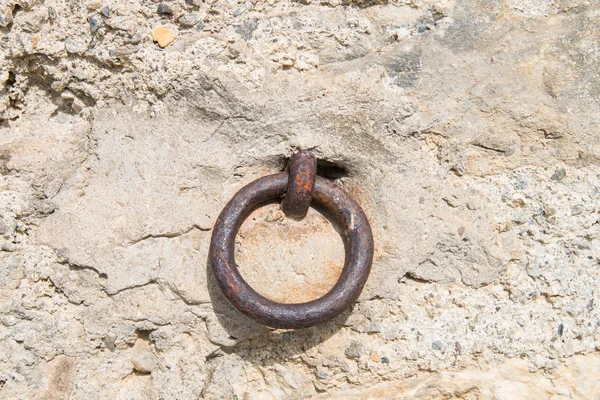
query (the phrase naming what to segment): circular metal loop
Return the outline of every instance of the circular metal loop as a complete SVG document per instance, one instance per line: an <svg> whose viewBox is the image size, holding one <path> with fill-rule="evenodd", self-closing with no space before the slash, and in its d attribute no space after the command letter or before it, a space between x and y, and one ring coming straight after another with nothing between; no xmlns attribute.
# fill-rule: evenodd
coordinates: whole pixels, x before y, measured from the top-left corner
<svg viewBox="0 0 600 400"><path fill-rule="evenodd" d="M303 219L306 215L310 206L316 175L317 163L316 156L310 151L300 150L291 156L289 168L289 178L285 197L282 203L282 210L287 216L298 219Z"/></svg>
<svg viewBox="0 0 600 400"><path fill-rule="evenodd" d="M374 246L372 233L367 217L357 203L338 186L321 177L316 177L312 198L314 204L323 208L341 229L345 250L345 262L339 279L330 291L318 299L304 303L294 304L278 303L268 299L256 292L242 277L237 268L234 257L236 234L245 219L255 207L269 200L280 198L286 191L288 184L288 175L283 173L260 178L241 189L227 204L218 218L213 231L210 250L210 257L213 273L223 293L234 306L249 317L263 324L276 328L304 328L324 322L338 315L351 306L358 297L368 277L372 263Z"/></svg>

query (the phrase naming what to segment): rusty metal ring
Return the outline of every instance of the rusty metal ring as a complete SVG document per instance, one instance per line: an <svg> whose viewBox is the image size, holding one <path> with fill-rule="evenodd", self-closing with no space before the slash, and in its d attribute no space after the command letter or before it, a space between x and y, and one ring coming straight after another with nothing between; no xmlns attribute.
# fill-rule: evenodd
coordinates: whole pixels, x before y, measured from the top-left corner
<svg viewBox="0 0 600 400"><path fill-rule="evenodd" d="M350 307L358 297L368 277L372 263L374 246L371 228L366 216L356 201L335 184L317 176L312 194L312 201L323 209L341 229L345 250L345 261L340 277L332 289L323 296L315 300L298 304L286 304L274 302L257 293L242 277L237 268L234 257L236 234L245 219L255 207L270 200L281 198L286 191L288 184L288 174L282 173L261 178L245 186L230 200L221 213L214 227L210 250L210 257L213 273L220 288L229 301L239 310L249 317L265 325L276 328L304 328L324 322L338 315Z"/></svg>

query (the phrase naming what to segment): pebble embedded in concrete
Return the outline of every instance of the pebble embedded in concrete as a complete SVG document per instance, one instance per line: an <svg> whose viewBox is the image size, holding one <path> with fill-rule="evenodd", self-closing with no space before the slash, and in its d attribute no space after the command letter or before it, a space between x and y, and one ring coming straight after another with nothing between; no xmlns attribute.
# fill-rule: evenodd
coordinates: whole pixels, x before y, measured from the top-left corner
<svg viewBox="0 0 600 400"><path fill-rule="evenodd" d="M90 24L90 29L92 33L96 33L100 27L100 22L97 17L93 16L91 16L88 18L89 26Z"/></svg>
<svg viewBox="0 0 600 400"><path fill-rule="evenodd" d="M171 31L168 27L157 27L152 32L153 40L158 43L158 44L162 49L167 46L174 41L175 37Z"/></svg>
<svg viewBox="0 0 600 400"><path fill-rule="evenodd" d="M178 21L180 25L187 27L191 27L195 25L199 22L199 16L195 14L191 13L185 13Z"/></svg>
<svg viewBox="0 0 600 400"><path fill-rule="evenodd" d="M356 341L352 341L349 346L345 349L344 353L348 358L353 359L357 359L361 357L362 353L362 344Z"/></svg>
<svg viewBox="0 0 600 400"><path fill-rule="evenodd" d="M157 7L157 12L160 14L166 14L168 15L173 14L173 8L169 5L165 3L159 3Z"/></svg>
<svg viewBox="0 0 600 400"><path fill-rule="evenodd" d="M142 349L135 351L131 361L135 370L142 373L150 373L154 371L157 367L157 363L155 358L151 351L147 349Z"/></svg>
<svg viewBox="0 0 600 400"><path fill-rule="evenodd" d="M566 172L564 168L558 168L553 174L551 177L552 180L558 181L562 181L566 176Z"/></svg>

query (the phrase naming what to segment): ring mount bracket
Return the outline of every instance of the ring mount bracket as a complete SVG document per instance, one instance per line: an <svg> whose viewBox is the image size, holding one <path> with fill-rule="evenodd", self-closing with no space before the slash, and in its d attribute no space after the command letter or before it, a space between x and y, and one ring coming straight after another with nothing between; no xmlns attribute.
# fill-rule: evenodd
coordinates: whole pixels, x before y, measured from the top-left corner
<svg viewBox="0 0 600 400"><path fill-rule="evenodd" d="M310 206L316 177L317 163L316 156L311 152L302 150L292 155L290 160L288 186L281 207L283 212L288 216L297 219L303 219L306 215Z"/></svg>

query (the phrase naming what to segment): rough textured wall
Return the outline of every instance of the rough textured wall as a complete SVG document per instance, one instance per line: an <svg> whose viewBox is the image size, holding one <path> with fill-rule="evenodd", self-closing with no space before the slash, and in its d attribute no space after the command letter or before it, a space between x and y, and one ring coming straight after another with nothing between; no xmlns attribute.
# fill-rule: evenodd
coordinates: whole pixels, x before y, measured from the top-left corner
<svg viewBox="0 0 600 400"><path fill-rule="evenodd" d="M600 24L600 3L580 0L441 0L167 1L2 0L0 9L0 398L242 399L333 398L600 398ZM322 161L321 171L357 198L372 222L376 243L374 269L358 304L349 312L324 325L299 331L271 331L248 320L224 301L207 272L207 252L212 225L224 204L241 186L265 174L281 171L294 148L312 149ZM244 276L263 293L282 302L306 301L325 293L335 281L343 259L342 241L325 218L313 210L303 222L288 221L274 204L256 211L240 231L237 255Z"/></svg>

